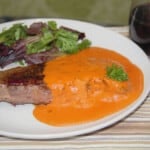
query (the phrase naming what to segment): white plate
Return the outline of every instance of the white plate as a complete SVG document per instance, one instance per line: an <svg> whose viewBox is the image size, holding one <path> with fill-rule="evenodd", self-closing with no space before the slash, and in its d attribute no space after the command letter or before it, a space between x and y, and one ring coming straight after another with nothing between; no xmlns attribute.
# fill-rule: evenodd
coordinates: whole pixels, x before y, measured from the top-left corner
<svg viewBox="0 0 150 150"><path fill-rule="evenodd" d="M49 126L43 123L38 122L32 115L32 111L34 107L33 105L25 105L13 106L7 103L0 103L0 134L6 136L18 138L31 139L50 139L70 137L87 133L102 129L111 125L117 122L122 119L128 115L141 105L148 93L150 89L150 63L148 58L138 46L128 39L118 34L108 30L103 27L96 25L84 22L71 20L57 19L32 19L28 20L24 20L6 23L0 25L0 30L5 27L9 27L15 23L24 23L28 25L34 22L41 21L56 20L59 25L63 25L77 30L85 32L88 39L92 40L92 45L97 46L108 48L118 52L127 57L143 71L144 75L144 89L141 95L133 104L117 113L114 114L103 119L79 125L63 127L57 127ZM13 66L14 65L10 65L9 68Z"/></svg>

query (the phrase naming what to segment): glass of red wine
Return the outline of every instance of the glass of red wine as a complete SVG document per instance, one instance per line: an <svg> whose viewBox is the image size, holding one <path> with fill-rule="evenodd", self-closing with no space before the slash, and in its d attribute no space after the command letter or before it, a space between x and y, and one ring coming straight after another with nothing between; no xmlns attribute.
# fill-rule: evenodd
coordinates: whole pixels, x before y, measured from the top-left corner
<svg viewBox="0 0 150 150"><path fill-rule="evenodd" d="M132 4L131 9L129 21L129 30L130 38L142 48L146 54L150 56L150 0L132 0Z"/></svg>

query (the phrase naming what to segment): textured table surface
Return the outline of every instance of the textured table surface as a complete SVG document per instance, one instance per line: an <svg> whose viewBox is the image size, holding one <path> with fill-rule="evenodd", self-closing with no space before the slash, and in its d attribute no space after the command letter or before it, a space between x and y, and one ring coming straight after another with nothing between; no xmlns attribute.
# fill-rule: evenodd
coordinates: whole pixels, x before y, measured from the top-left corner
<svg viewBox="0 0 150 150"><path fill-rule="evenodd" d="M37 150L49 149L54 150L60 149L58 150L86 150L90 149L99 150L150 150L150 94L148 95L144 103L141 107L128 117L116 124L103 130L99 131L89 134L76 137L67 139L59 140L46 140L42 141L32 140L27 140L13 139L6 137L0 136L0 149L9 149L20 150L24 149ZM110 29L121 34L125 36L128 36L128 27L109 27L109 30Z"/></svg>

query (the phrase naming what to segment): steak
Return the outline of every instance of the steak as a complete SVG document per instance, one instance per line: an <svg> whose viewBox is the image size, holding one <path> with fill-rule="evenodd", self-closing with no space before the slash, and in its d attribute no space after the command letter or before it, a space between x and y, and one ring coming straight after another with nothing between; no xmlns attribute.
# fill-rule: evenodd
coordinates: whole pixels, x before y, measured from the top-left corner
<svg viewBox="0 0 150 150"><path fill-rule="evenodd" d="M2 102L2 101L11 103L15 105L18 104L46 104L50 102L51 98L52 98L50 89L47 86L43 81L44 77L43 71L44 67L45 64L38 64L34 65L29 65L31 66L13 68L8 70L2 71L0 71L0 102Z"/></svg>

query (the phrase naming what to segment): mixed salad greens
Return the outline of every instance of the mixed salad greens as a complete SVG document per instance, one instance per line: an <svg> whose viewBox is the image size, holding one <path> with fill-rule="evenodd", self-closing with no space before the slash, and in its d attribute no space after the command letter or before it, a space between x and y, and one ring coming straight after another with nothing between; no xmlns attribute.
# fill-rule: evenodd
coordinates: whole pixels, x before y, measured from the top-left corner
<svg viewBox="0 0 150 150"><path fill-rule="evenodd" d="M28 64L37 63L46 61L55 57L61 53L65 53L70 54L75 53L81 50L90 46L91 42L87 39L85 37L85 33L74 30L63 26L59 27L55 21L48 21L47 23L39 22L34 23L29 26L19 23L21 24L14 24L13 26L8 29L4 29L0 35L0 65L1 67L5 67L7 65L16 61L24 61Z"/></svg>

